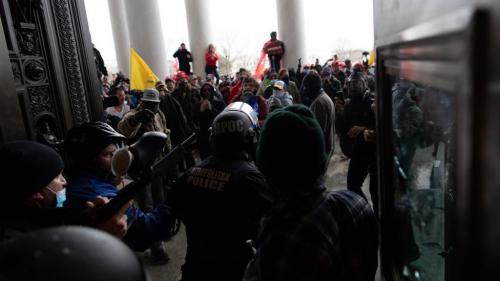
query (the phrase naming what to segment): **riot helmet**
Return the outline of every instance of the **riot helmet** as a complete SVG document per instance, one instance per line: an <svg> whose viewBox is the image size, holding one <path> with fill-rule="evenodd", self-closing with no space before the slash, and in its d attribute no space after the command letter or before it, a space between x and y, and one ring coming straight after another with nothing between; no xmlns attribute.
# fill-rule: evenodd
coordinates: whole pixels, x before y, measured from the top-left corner
<svg viewBox="0 0 500 281"><path fill-rule="evenodd" d="M87 227L70 226L72 227L62 227L50 228L34 232L19 239L11 240L0 245L0 280L43 280L60 281L64 280L83 281L119 280L128 281L141 281L150 280L146 272L136 256L125 244L116 238L104 232Z"/></svg>
<svg viewBox="0 0 500 281"><path fill-rule="evenodd" d="M111 144L115 144L118 148L123 146L126 139L125 137L117 132L108 124L101 122L91 122L75 126L68 131L65 141L65 148L70 157L74 165L81 166L92 165L95 159L101 151Z"/></svg>
<svg viewBox="0 0 500 281"><path fill-rule="evenodd" d="M227 158L240 157L242 154L253 155L258 139L258 119L257 114L250 105L242 102L236 102L227 106L214 120L210 132L209 141L214 155Z"/></svg>

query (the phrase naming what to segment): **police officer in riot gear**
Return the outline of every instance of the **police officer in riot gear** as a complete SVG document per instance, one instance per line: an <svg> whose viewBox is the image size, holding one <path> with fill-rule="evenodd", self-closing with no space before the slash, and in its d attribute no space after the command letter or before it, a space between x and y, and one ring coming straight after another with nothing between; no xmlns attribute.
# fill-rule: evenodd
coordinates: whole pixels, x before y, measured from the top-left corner
<svg viewBox="0 0 500 281"><path fill-rule="evenodd" d="M0 280L11 280L24 281L39 280L62 281L70 280L77 281L99 281L110 280L133 281L150 281L145 270L133 252L125 245L115 238L103 232L89 228L72 226L51 228L37 231L17 239L0 244Z"/></svg>
<svg viewBox="0 0 500 281"><path fill-rule="evenodd" d="M237 102L230 105L220 114L215 118L211 130L210 141L213 152L211 156L198 165L192 168L182 176L169 197L169 203L172 207L174 214L183 221L186 227L187 241L188 246L184 264L182 268L182 280L186 281L197 280L241 280L243 273L252 253L246 242L256 237L259 220L270 206L270 199L267 186L263 176L249 160L249 156L257 143L257 116L250 106L241 102Z"/></svg>

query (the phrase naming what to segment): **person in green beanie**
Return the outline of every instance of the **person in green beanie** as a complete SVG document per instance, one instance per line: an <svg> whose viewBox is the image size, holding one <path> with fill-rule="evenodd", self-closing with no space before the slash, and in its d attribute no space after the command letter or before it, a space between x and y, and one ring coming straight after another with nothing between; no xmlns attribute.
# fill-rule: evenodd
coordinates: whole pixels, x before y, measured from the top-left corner
<svg viewBox="0 0 500 281"><path fill-rule="evenodd" d="M274 200L271 212L263 218L256 243L256 253L247 267L244 280L278 281L283 280L360 280L373 280L377 267L377 224L372 208L364 198L348 190L328 192L322 181L325 164L328 158L325 148L325 140L323 132L312 111L303 105L292 105L275 111L269 116L263 127L256 154L256 165L265 177L272 191Z"/></svg>

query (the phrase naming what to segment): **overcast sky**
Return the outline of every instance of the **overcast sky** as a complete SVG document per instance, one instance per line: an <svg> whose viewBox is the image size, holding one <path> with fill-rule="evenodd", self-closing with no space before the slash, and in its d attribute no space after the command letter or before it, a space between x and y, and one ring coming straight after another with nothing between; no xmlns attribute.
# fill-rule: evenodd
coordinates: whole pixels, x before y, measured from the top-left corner
<svg viewBox="0 0 500 281"><path fill-rule="evenodd" d="M344 48L371 50L374 42L373 27L373 8L372 0L303 0L304 4L306 43L309 58L318 57L323 61L327 59L335 49ZM211 23L214 37L213 42L218 48L220 52L222 46L231 46L231 55L235 56L239 54L259 56L263 43L268 39L270 31L277 30L276 6L274 0L205 0L211 3L210 7ZM112 68L116 67L116 60L107 0L85 0L90 30L93 42L100 51L107 65ZM185 42L189 49L189 44L184 0L158 0L162 15L162 23L167 50L167 54L173 54L181 42ZM146 2L155 0L136 0Z"/></svg>

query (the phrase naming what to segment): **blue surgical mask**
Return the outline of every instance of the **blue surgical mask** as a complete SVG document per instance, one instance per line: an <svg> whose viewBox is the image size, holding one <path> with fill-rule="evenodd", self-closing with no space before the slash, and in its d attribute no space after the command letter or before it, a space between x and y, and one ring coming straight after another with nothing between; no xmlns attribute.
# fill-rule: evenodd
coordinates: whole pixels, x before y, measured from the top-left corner
<svg viewBox="0 0 500 281"><path fill-rule="evenodd" d="M62 189L62 190L56 193L56 207L58 208L62 208L63 206L63 204L66 200L66 189Z"/></svg>
<svg viewBox="0 0 500 281"><path fill-rule="evenodd" d="M65 188L57 192L53 191L51 188L47 187L48 191L49 190L56 195L56 207L58 208L62 208L64 203L66 200L66 190Z"/></svg>

